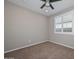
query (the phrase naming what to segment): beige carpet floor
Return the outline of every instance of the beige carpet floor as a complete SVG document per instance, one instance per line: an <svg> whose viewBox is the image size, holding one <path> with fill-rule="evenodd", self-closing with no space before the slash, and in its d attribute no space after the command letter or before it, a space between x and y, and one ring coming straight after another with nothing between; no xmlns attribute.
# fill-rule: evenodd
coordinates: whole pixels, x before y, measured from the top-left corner
<svg viewBox="0 0 79 59"><path fill-rule="evenodd" d="M20 59L74 59L74 50L60 45L54 43L48 42L44 42L46 43L43 43L29 47L21 49L11 52L5 54L5 58L9 58Z"/></svg>

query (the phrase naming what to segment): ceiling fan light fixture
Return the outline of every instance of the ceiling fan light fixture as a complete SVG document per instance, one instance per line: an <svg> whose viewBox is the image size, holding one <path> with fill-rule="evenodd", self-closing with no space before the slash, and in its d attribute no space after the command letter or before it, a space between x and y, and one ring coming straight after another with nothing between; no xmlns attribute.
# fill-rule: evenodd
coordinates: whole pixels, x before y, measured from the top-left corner
<svg viewBox="0 0 79 59"><path fill-rule="evenodd" d="M49 12L47 9L45 11L46 13Z"/></svg>

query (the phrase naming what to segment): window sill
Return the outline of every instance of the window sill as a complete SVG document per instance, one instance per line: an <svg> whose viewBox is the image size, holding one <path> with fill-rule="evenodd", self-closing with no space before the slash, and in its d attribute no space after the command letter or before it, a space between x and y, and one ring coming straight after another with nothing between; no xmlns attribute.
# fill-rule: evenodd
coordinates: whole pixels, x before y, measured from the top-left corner
<svg viewBox="0 0 79 59"><path fill-rule="evenodd" d="M74 33L72 31L71 33L67 32L54 32L55 34L59 34L70 35L74 35Z"/></svg>

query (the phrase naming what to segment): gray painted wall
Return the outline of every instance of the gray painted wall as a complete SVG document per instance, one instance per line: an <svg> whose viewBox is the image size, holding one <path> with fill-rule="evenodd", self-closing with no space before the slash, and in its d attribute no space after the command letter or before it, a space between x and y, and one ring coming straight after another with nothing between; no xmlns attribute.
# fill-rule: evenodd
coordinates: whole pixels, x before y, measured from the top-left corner
<svg viewBox="0 0 79 59"><path fill-rule="evenodd" d="M5 49L4 47L5 51L7 51L21 47L26 46L30 44L34 44L40 42L44 42L42 41L48 40L48 21L46 17L39 14L37 14L27 10L27 9L22 8L11 3L7 2L5 2L5 21L4 19L5 23L5 27L4 32L5 34L4 39L5 37L4 42L5 44L4 45Z"/></svg>
<svg viewBox="0 0 79 59"><path fill-rule="evenodd" d="M68 34L59 34L54 32L54 17L57 16L57 15L53 15L55 16L51 16L49 19L49 41L58 43L59 44L64 45L69 47L74 48L74 35ZM58 15L60 15L66 13L64 12L59 14ZM68 12L67 10L66 12Z"/></svg>

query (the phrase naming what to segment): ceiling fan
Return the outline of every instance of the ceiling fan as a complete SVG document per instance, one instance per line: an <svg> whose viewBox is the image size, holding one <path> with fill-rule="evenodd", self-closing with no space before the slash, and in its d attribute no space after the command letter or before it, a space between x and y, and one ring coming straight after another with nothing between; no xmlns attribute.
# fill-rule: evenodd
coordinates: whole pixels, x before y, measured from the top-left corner
<svg viewBox="0 0 79 59"><path fill-rule="evenodd" d="M60 0L40 0L44 2L46 2L40 7L41 9L44 8L46 6L47 7L51 7L51 9L55 9L54 8L51 3L59 1L62 1Z"/></svg>

